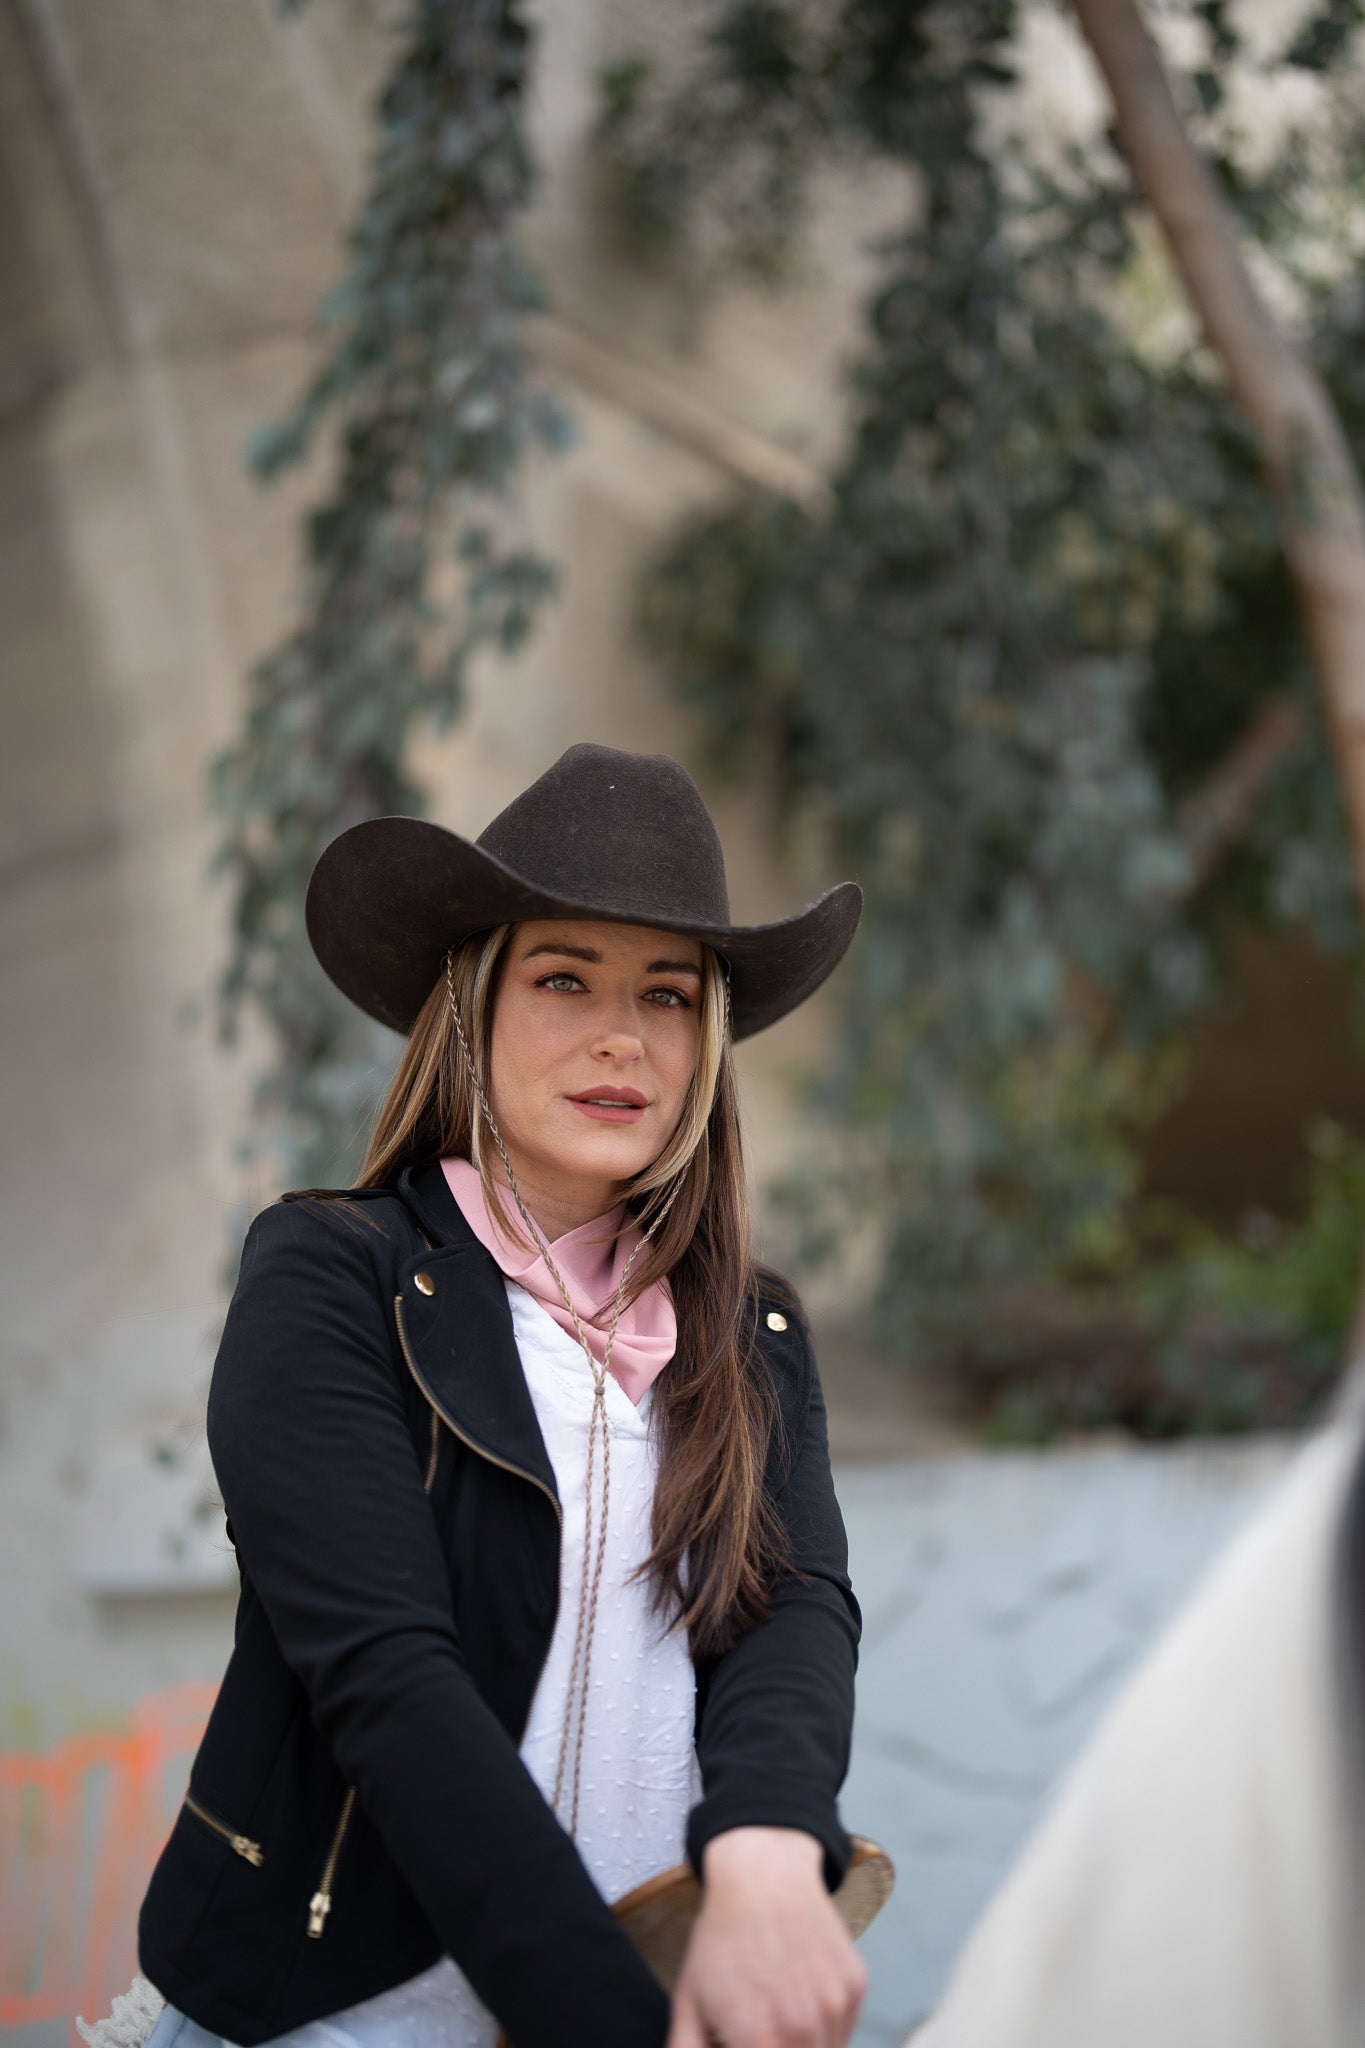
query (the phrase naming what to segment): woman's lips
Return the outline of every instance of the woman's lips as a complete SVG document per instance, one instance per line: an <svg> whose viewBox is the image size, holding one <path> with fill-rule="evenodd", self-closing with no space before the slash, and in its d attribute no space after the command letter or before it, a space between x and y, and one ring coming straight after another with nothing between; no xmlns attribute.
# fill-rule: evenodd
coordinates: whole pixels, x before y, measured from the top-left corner
<svg viewBox="0 0 1365 2048"><path fill-rule="evenodd" d="M634 1091L619 1091L607 1089L595 1095L586 1093L577 1097L568 1098L572 1106L596 1120L622 1124L635 1124L642 1118L646 1104L644 1100L635 1096Z"/></svg>

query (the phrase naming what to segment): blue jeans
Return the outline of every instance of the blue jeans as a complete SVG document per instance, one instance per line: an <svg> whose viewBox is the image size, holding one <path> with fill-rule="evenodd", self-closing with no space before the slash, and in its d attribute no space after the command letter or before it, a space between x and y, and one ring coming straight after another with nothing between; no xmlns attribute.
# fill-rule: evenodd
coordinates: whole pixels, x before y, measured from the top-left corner
<svg viewBox="0 0 1365 2048"><path fill-rule="evenodd" d="M220 2048L221 2037L210 2034L168 2002L146 2040L143 2048Z"/></svg>
<svg viewBox="0 0 1365 2048"><path fill-rule="evenodd" d="M235 2048L235 2044L206 2030L168 2002L142 2048ZM311 2022L281 2038L292 2048L359 2048L359 2037L347 2029L323 2019Z"/></svg>

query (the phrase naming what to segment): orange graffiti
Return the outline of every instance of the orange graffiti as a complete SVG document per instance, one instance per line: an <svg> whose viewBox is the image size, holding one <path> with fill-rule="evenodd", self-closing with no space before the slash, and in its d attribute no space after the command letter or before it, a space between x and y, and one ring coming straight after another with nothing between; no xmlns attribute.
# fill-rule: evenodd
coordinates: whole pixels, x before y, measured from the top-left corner
<svg viewBox="0 0 1365 2048"><path fill-rule="evenodd" d="M51 2019L69 2018L72 2048L81 2048L73 2016L92 2021L108 2014L114 1994L127 1990L136 1968L136 1914L216 1695L217 1684L190 1682L149 1695L131 1712L126 1733L99 1732L66 1740L49 1753L0 1753L0 2030Z"/></svg>

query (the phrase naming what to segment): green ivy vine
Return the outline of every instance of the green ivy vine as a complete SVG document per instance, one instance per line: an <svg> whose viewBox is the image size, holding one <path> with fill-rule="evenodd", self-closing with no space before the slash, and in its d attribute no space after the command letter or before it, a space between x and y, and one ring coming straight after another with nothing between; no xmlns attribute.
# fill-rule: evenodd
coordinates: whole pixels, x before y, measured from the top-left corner
<svg viewBox="0 0 1365 2048"><path fill-rule="evenodd" d="M255 435L248 458L263 481L299 464L327 429L337 447L337 482L306 522L306 587L299 620L252 672L238 735L210 764L209 804L222 829L212 865L230 889L232 947L217 996L220 1040L234 1044L247 1004L267 1022L275 1053L255 1092L256 1123L294 1183L344 1183L352 1174L377 1083L397 1042L361 1017L329 984L311 955L302 921L306 882L319 851L339 830L372 814L421 812L427 799L404 765L416 729L444 729L460 715L469 663L480 649L515 650L555 585L553 567L513 537L505 507L531 448L564 448L570 419L528 371L522 323L544 296L517 238L534 181L523 119L530 41L518 0L414 0L401 24L399 56L377 102L377 140L367 193L349 238L350 265L322 309L323 361L291 412Z"/></svg>

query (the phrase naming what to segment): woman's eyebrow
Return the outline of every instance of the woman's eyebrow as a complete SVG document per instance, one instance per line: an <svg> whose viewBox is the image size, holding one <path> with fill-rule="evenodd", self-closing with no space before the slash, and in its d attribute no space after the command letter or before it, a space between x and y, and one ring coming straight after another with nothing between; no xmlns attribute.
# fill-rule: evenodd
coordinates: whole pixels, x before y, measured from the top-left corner
<svg viewBox="0 0 1365 2048"><path fill-rule="evenodd" d="M601 964L602 955L594 949L568 944L549 942L543 942L532 947L522 956L525 961L544 955L551 955L572 957L593 964Z"/></svg>
<svg viewBox="0 0 1365 2048"><path fill-rule="evenodd" d="M522 957L526 961L545 955L574 958L592 964L602 964L602 955L596 949L554 942L542 942L529 949ZM660 959L652 962L643 970L647 973L687 973L701 980L701 968L694 962Z"/></svg>

